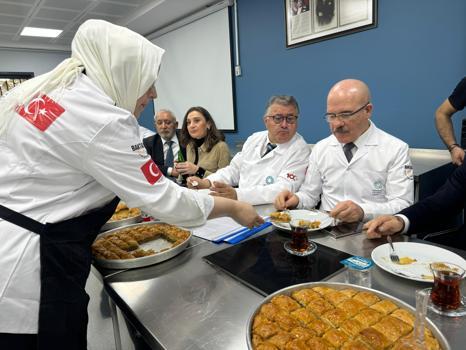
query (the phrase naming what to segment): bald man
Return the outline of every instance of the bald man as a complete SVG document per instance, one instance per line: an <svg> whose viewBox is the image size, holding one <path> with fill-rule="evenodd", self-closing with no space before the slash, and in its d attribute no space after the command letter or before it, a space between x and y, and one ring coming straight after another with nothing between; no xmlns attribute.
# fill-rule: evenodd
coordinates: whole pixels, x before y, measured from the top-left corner
<svg viewBox="0 0 466 350"><path fill-rule="evenodd" d="M379 215L396 213L412 204L414 197L414 188L412 166L408 153L408 145L400 140L377 128L371 120L373 108L369 89L363 81L348 79L339 82L331 88L327 100L327 111L325 118L329 125L332 134L315 145L310 156L308 168L305 180L299 191L295 194L285 190L277 196L274 203L278 210L297 208L311 209L321 201L320 209L330 212L330 216L345 222L367 221Z"/></svg>

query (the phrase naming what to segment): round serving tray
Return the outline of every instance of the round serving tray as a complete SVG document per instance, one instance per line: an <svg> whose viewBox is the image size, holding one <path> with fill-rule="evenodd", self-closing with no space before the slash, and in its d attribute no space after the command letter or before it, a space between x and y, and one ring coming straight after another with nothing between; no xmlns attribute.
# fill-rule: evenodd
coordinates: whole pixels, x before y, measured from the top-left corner
<svg viewBox="0 0 466 350"><path fill-rule="evenodd" d="M115 229L115 228L119 228L133 224L139 223L143 221L142 215L141 214L136 216L130 217L126 219L110 221L107 222L102 226L101 231L102 232Z"/></svg>
<svg viewBox="0 0 466 350"><path fill-rule="evenodd" d="M128 269L141 267L156 264L169 259L179 254L187 247L192 236L192 232L188 230L189 234L188 238L180 244L174 247L152 255L144 257L131 259L102 259L94 257L94 261L100 266L111 269ZM145 222L139 224L129 225L115 229L99 234L96 239L119 231L124 229L146 225L154 225L163 224L163 222ZM154 240L140 244L140 248L158 250L165 247L160 245L159 238Z"/></svg>
<svg viewBox="0 0 466 350"><path fill-rule="evenodd" d="M311 282L307 283L299 284L284 288L266 297L256 308L249 318L247 325L247 341L248 349L252 350L253 348L251 336L252 336L252 326L254 318L264 304L268 303L272 298L278 295L285 295L290 296L294 291L306 288L311 288L320 286L324 286L340 290L347 288L350 288L361 291L369 291L382 298L390 300L399 307L407 310L415 314L415 310L413 307L399 299L377 290L346 283L328 282ZM445 337L430 319L426 318L426 325L431 331L438 341L443 350L451 350L449 343Z"/></svg>

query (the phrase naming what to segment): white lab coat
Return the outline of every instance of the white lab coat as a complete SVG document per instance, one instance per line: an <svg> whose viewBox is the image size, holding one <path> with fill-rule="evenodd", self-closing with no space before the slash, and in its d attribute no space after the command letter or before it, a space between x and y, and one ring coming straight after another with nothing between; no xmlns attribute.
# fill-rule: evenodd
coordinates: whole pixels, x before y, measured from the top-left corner
<svg viewBox="0 0 466 350"><path fill-rule="evenodd" d="M369 220L376 216L386 214L393 214L411 205L414 199L414 189L412 165L408 153L408 144L379 129L371 122L369 129L354 142L358 148L349 165L344 154L342 146L333 134L320 142L313 147L305 180L298 193L299 203L298 208L314 208L321 199L321 209L328 211L334 208L337 203L344 200L351 200L358 204L364 211L365 215L364 219Z"/></svg>
<svg viewBox="0 0 466 350"><path fill-rule="evenodd" d="M255 205L272 203L279 192L284 190L297 191L303 181L310 149L308 145L300 134L295 134L289 142L282 144L278 144L274 150L262 157L265 151L268 140L268 131L256 132L248 138L244 144L242 151L236 154L232 160L229 166L218 170L207 177L211 182L218 181L226 183L232 186L239 186L236 190L238 199Z"/></svg>
<svg viewBox="0 0 466 350"><path fill-rule="evenodd" d="M175 223L185 226L202 224L214 206L210 196L182 188L162 176L155 181L159 175L155 166L150 168L151 173L146 172L151 161L142 143L136 118L126 110L115 106L113 101L107 96L85 75L81 75L71 87L65 89L59 97L52 93L48 95L66 110L43 132L17 113L12 120L5 138L0 139L0 203L42 223L52 223L78 216L111 200L116 194L131 207L138 207L153 216L169 223ZM39 236L0 219L0 333L37 333L40 283Z"/></svg>

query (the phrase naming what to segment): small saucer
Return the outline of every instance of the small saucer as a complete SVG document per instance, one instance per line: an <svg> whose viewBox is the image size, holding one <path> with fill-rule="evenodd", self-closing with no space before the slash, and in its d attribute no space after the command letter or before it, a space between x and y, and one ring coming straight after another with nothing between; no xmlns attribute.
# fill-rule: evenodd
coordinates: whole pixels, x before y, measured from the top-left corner
<svg viewBox="0 0 466 350"><path fill-rule="evenodd" d="M431 288L429 288L426 290L429 296L427 304L427 308L433 312L443 316L452 317L456 317L465 316L466 314L466 297L462 296L461 304L457 309L453 310L448 310L442 309L431 302L430 296Z"/></svg>
<svg viewBox="0 0 466 350"><path fill-rule="evenodd" d="M288 241L284 243L284 249L289 253L296 256L307 256L314 253L317 249L317 245L312 241L309 238L308 240L309 246L307 247L309 248L304 251L300 251L294 250L291 246L291 241Z"/></svg>

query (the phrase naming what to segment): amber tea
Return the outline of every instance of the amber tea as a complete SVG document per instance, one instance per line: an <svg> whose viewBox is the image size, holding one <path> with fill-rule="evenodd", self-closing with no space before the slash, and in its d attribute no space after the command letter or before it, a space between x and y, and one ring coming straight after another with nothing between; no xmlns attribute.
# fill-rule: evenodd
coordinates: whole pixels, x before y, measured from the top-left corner
<svg viewBox="0 0 466 350"><path fill-rule="evenodd" d="M306 227L302 227L296 226L298 227L292 227L292 235L291 248L297 251L301 252L306 251L309 247L309 242L307 237L307 233L308 229Z"/></svg>
<svg viewBox="0 0 466 350"><path fill-rule="evenodd" d="M431 291L431 302L442 310L457 310L461 305L462 296L461 298L460 284L464 274L464 270L460 267L456 265L447 263L432 263L430 266L434 276L434 284Z"/></svg>

